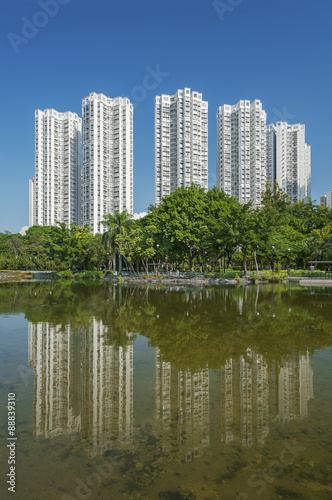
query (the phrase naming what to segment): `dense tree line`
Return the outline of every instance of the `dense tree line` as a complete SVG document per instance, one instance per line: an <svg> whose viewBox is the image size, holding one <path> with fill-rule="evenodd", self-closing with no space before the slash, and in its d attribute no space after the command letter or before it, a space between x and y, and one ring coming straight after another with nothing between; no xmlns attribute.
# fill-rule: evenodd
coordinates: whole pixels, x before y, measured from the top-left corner
<svg viewBox="0 0 332 500"><path fill-rule="evenodd" d="M48 227L34 226L28 229L25 235L0 233L0 269L30 269L81 270L110 269L121 271L124 266L129 272L173 269L218 271L228 267L241 266L244 271L293 267L306 268L309 260L332 260L332 210L311 201L291 204L277 185L266 190L261 208L241 204L215 187L206 192L194 185L186 188L180 188L173 194L165 198L159 207L150 206L148 215L136 221L126 212L111 214L104 217L105 233L93 235L88 225L81 227L73 225L69 228L63 223Z"/></svg>

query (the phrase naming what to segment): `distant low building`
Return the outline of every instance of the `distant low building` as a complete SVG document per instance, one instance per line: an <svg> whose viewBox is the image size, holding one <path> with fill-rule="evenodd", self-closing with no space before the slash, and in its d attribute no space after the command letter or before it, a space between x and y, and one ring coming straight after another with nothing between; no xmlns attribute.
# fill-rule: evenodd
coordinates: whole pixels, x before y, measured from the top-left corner
<svg viewBox="0 0 332 500"><path fill-rule="evenodd" d="M321 204L330 208L332 208L332 189L326 193L327 194L320 197L320 204Z"/></svg>
<svg viewBox="0 0 332 500"><path fill-rule="evenodd" d="M330 207L331 209L332 207L332 188L330 191L326 193L326 206Z"/></svg>
<svg viewBox="0 0 332 500"><path fill-rule="evenodd" d="M20 229L19 233L23 236L24 236L29 228L29 226L24 226Z"/></svg>

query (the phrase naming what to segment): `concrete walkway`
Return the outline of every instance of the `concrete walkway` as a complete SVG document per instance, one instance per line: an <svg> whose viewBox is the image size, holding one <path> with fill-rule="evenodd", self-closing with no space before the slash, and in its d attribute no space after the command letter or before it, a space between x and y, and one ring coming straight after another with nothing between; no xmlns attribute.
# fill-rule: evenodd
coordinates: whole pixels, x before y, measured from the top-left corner
<svg viewBox="0 0 332 500"><path fill-rule="evenodd" d="M331 287L332 285L332 279L301 279L299 283L302 286L320 286Z"/></svg>

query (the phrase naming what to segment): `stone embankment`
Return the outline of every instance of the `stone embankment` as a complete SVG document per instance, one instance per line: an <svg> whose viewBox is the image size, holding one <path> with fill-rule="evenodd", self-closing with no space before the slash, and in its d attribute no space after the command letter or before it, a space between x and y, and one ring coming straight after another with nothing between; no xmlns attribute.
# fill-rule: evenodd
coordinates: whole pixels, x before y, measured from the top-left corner
<svg viewBox="0 0 332 500"><path fill-rule="evenodd" d="M203 276L182 276L166 277L164 276L160 277L151 275L147 277L122 276L120 279L121 282L135 284L140 284L145 283L151 284L176 285L180 285L184 286L188 285L195 286L202 286L224 284L244 285L248 285L252 283L249 279L242 278L238 280L236 279L216 279L206 278Z"/></svg>
<svg viewBox="0 0 332 500"><path fill-rule="evenodd" d="M198 286L221 285L239 285L246 286L254 283L249 276L245 277L232 279L216 278L207 277L203 275L161 275L157 276L153 274L147 276L106 276L101 279L117 283L140 284L150 284L172 286L170 285L185 286ZM0 271L0 282L8 282L38 280L46 280L56 278L58 272L52 271ZM320 279L288 278L284 282L297 282L302 286L325 286L332 287L332 279ZM271 282L272 281L255 280L255 284L262 284Z"/></svg>
<svg viewBox="0 0 332 500"><path fill-rule="evenodd" d="M32 279L32 275L31 272L27 271L0 271L0 281L24 281Z"/></svg>
<svg viewBox="0 0 332 500"><path fill-rule="evenodd" d="M52 271L20 271L16 270L14 271L0 271L0 282L17 281L28 281L32 279L48 279L56 276L56 272Z"/></svg>

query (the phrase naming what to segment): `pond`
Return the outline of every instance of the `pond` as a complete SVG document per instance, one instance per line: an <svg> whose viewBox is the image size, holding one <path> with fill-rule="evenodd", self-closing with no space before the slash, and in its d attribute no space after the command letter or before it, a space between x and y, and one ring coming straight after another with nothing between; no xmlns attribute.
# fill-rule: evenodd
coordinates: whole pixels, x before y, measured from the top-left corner
<svg viewBox="0 0 332 500"><path fill-rule="evenodd" d="M331 426L332 404L332 290L327 288L306 288L288 284L241 287L170 288L117 286L98 281L89 283L43 282L0 284L1 491L0 498L12 498L6 476L9 472L7 414L8 394L15 394L16 427L15 434L15 494L18 499L214 500L219 499L332 499L332 437Z"/></svg>

